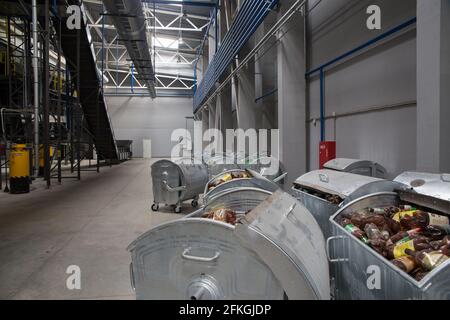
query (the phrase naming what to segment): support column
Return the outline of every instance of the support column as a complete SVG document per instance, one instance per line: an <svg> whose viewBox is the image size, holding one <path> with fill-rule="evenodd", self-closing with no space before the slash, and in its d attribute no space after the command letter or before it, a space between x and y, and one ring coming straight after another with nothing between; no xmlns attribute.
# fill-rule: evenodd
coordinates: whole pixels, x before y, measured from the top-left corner
<svg viewBox="0 0 450 320"><path fill-rule="evenodd" d="M278 77L278 127L280 130L280 159L285 165L288 175L285 185L289 188L294 180L306 172L306 161L307 157L306 138L306 100L305 61L304 38L304 19L298 12L291 20L288 31L285 26L280 30L277 57Z"/></svg>
<svg viewBox="0 0 450 320"><path fill-rule="evenodd" d="M208 130L210 125L209 122L209 111L207 110L203 110L202 113L201 118L202 116L202 137L203 137L204 132ZM206 147L208 143L202 141L203 148L205 148Z"/></svg>
<svg viewBox="0 0 450 320"><path fill-rule="evenodd" d="M450 173L450 89L450 0L418 0L417 6L417 170L426 172L439 173Z"/></svg>
<svg viewBox="0 0 450 320"><path fill-rule="evenodd" d="M232 92L231 85L229 85L224 88L219 97L220 101L221 109L221 127L224 132L223 132L225 135L225 130L228 129L234 129L233 124L232 98Z"/></svg>
<svg viewBox="0 0 450 320"><path fill-rule="evenodd" d="M209 124L209 128L207 129L216 129L215 123L216 111L216 99L215 99L209 104L208 108L209 112L209 118L208 122Z"/></svg>
<svg viewBox="0 0 450 320"><path fill-rule="evenodd" d="M259 110L255 101L255 64L253 60L240 70L238 77L238 122L239 128L246 130L251 129L259 129L261 126L261 111ZM245 50L239 54L240 56L245 57L249 51Z"/></svg>

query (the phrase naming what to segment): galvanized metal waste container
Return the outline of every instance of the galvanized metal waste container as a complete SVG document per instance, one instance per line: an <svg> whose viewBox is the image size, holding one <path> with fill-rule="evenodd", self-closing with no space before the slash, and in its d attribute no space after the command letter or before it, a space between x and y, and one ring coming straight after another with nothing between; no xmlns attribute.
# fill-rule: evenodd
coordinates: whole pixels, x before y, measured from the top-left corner
<svg viewBox="0 0 450 320"><path fill-rule="evenodd" d="M249 169L253 170L257 172L268 179L277 183L281 188L284 184L284 178L288 175L283 164L277 157L269 156L266 152L261 154L254 154L250 156L246 157L239 155L237 157L237 163L241 169Z"/></svg>
<svg viewBox="0 0 450 320"><path fill-rule="evenodd" d="M440 198L407 190L392 192L384 192L371 194L351 202L330 218L333 236L327 239L327 248L329 260L332 266L334 283L336 288L334 294L337 299L378 299L388 300L411 299L439 299L446 300L450 299L450 260L442 264L420 281L416 280L395 266L389 261L341 227L337 221L342 214L350 213L370 207L382 207L397 206L401 202L406 202L419 207L450 216L450 188L447 182L443 182L439 187L441 196Z"/></svg>
<svg viewBox="0 0 450 320"><path fill-rule="evenodd" d="M326 238L331 235L331 227L328 219L343 206L353 200L368 194L383 191L392 191L398 188L405 188L400 183L359 175L343 172L325 169L321 170L312 171L300 177L295 181L291 190L292 194L301 202L305 205L305 206L317 220Z"/></svg>
<svg viewBox="0 0 450 320"><path fill-rule="evenodd" d="M387 171L384 167L377 163L369 160L352 159L344 158L338 158L328 162L324 164L324 168L327 169L368 176L373 177L384 179L386 175Z"/></svg>
<svg viewBox="0 0 450 320"><path fill-rule="evenodd" d="M208 203L212 199L226 190L245 187L260 188L267 191L274 192L280 188L275 182L271 181L253 170L249 169L243 170L239 169L235 169L224 172L213 178L205 185L203 200L203 203Z"/></svg>
<svg viewBox="0 0 450 320"><path fill-rule="evenodd" d="M133 261L130 267L132 284L135 289L137 299L280 299L329 299L329 278L324 239L319 227L314 219L302 205L290 195L279 191L269 197L270 193L260 190L260 194L266 194L266 199L243 218L236 226L218 221L203 218L193 215L156 227L135 240L129 247ZM214 206L238 204L229 200L237 198L235 192L240 192L244 189L250 192L255 190L241 188L241 191L231 190L220 200L215 200ZM234 208L246 209L240 205ZM248 194L241 199L248 199Z"/></svg>
<svg viewBox="0 0 450 320"><path fill-rule="evenodd" d="M198 197L204 191L204 186L208 180L208 176L207 167L203 164L197 164L181 159L176 161L162 160L156 162L151 166L151 170L153 187L153 196L154 202L152 206L152 211L157 211L160 204L173 205L176 213L181 213L181 202L192 199L191 205L195 208L198 204Z"/></svg>
<svg viewBox="0 0 450 320"><path fill-rule="evenodd" d="M207 165L209 178L210 179L216 176L225 171L234 169L238 169L240 168L237 163L236 158L234 154L216 154L215 156L211 157L204 158L205 164Z"/></svg>

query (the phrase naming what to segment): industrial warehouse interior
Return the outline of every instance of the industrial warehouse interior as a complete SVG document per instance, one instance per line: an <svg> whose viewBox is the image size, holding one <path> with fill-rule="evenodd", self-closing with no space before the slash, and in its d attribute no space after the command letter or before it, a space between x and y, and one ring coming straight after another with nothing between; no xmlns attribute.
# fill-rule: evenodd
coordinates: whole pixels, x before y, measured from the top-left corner
<svg viewBox="0 0 450 320"><path fill-rule="evenodd" d="M450 300L450 0L0 0L0 300L182 300L185 307L173 307L175 316L275 315L272 303L235 305L217 310L189 307L193 300L336 300Z"/></svg>

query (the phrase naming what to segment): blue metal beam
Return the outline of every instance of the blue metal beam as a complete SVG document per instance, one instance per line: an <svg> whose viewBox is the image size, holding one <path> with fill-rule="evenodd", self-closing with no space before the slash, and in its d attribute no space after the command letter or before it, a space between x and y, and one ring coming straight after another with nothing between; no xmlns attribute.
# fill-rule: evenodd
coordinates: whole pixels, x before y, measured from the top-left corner
<svg viewBox="0 0 450 320"><path fill-rule="evenodd" d="M325 108L324 101L325 97L324 84L325 77L324 70L322 67L320 70L320 136L321 142L325 141L325 115L324 106Z"/></svg>
<svg viewBox="0 0 450 320"><path fill-rule="evenodd" d="M353 49L329 61L314 69L305 73L306 77L308 77L316 73L320 72L320 70L328 67L368 47L375 44L380 41L408 27L416 23L417 18L415 17L399 25L380 35Z"/></svg>
<svg viewBox="0 0 450 320"><path fill-rule="evenodd" d="M180 4L188 6L192 6L211 7L217 7L217 3L216 1L212 2L208 1L188 1L182 0L184 1L164 0L141 0L142 2L160 4Z"/></svg>
<svg viewBox="0 0 450 320"><path fill-rule="evenodd" d="M226 34L219 48L207 69L202 81L198 86L194 95L194 113L202 105L223 74L236 56L258 27L269 13L272 8L278 3L278 0L269 0L265 1L257 0L245 0L242 5L230 28Z"/></svg>
<svg viewBox="0 0 450 320"><path fill-rule="evenodd" d="M321 141L325 141L325 68L332 66L332 65L349 57L356 53L365 49L396 33L416 23L418 19L415 17L399 25L376 37L353 49L331 60L312 70L305 73L306 79L316 73L319 73L320 81L320 135Z"/></svg>

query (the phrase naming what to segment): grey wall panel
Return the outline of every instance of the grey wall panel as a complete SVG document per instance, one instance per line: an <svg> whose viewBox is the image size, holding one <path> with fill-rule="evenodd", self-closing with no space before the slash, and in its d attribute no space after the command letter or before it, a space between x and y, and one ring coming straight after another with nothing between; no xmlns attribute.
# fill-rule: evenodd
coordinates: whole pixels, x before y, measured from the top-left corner
<svg viewBox="0 0 450 320"><path fill-rule="evenodd" d="M334 112L352 112L364 107L376 106L416 100L416 45L415 32L410 32L388 44L379 47L367 53L325 73L325 115L330 115ZM311 78L309 95L311 117L318 117L320 113L320 81L316 78Z"/></svg>
<svg viewBox="0 0 450 320"><path fill-rule="evenodd" d="M329 115L359 111L370 107L390 105L416 100L416 32L414 28L408 32L400 34L394 39L369 50L327 71L325 81L325 115ZM359 45L397 25L415 16L417 2L413 0L390 1L386 0L372 1L338 0L321 2L312 12L309 23L310 66L315 67ZM416 153L416 108L414 103L411 107L354 115L337 119L335 124L333 118L326 121L326 140L337 140L337 157L346 157L365 158L379 162L387 168L391 177L403 171L415 169ZM318 118L320 109L319 80L317 76L309 80L308 101L310 118ZM382 31L369 31L365 26L367 5L379 4L382 11ZM315 125L311 123L308 131L310 135L310 169L318 169L318 154L320 135L319 122Z"/></svg>
<svg viewBox="0 0 450 320"><path fill-rule="evenodd" d="M192 99L188 98L157 98L153 100L146 97L110 97L106 98L108 109L110 113L115 133L116 139L121 140L133 140L133 153L135 157L143 157L142 142L143 139L152 139L152 157L169 157L174 143L170 140L173 130L186 127L186 116L192 116ZM188 130L192 130L192 120L187 120Z"/></svg>
<svg viewBox="0 0 450 320"><path fill-rule="evenodd" d="M337 148L337 157L343 157L369 159L378 162L386 167L389 177L392 178L404 171L414 170L416 166L416 108L413 106L405 108L357 115L336 119L336 122L332 119L326 121L326 125L328 129L326 135L326 140L333 140L336 134ZM311 165L311 169L317 169L319 166L318 148L320 137L319 122L315 127L312 122L309 126L311 140L310 153ZM336 131L334 131L335 123L336 123Z"/></svg>
<svg viewBox="0 0 450 320"><path fill-rule="evenodd" d="M310 55L310 67L315 67L330 60L343 53L348 51L361 44L402 23L411 18L416 16L416 0L335 0L329 1L322 1L313 9L308 17L308 35ZM381 10L381 16L382 30L369 30L366 26L367 17L366 10L369 5L378 5ZM310 7L314 5L318 0L309 0Z"/></svg>

